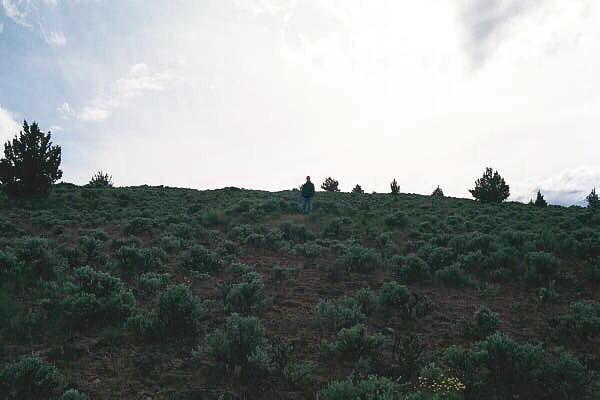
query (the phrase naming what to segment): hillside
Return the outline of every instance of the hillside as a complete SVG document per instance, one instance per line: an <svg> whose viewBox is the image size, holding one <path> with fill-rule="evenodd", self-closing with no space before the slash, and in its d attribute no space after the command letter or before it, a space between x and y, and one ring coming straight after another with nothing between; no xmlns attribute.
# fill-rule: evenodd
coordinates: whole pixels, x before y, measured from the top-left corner
<svg viewBox="0 0 600 400"><path fill-rule="evenodd" d="M470 200L413 195L317 193L312 215L298 213L299 193L291 191L273 193L232 188L208 191L160 187L93 189L58 183L47 200L13 203L0 199L0 367L0 397L54 399L71 389L62 399L80 399L83 392L91 399L314 399L393 399L592 399L599 395L600 334L600 217L581 207L538 207L517 203L483 205Z"/></svg>

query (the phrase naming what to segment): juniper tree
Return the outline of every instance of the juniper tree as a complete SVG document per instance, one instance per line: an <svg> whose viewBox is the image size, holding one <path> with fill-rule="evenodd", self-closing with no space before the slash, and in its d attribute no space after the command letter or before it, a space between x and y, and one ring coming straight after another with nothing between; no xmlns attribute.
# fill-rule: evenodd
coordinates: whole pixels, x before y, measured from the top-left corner
<svg viewBox="0 0 600 400"><path fill-rule="evenodd" d="M600 199L596 192L595 187L591 192L586 198L587 203L589 208L593 210L596 210L600 208Z"/></svg>
<svg viewBox="0 0 600 400"><path fill-rule="evenodd" d="M4 150L5 157L0 162L0 182L5 188L8 195L21 197L42 196L48 195L52 184L62 177L62 172L59 168L61 161L61 149L59 145L53 146L51 140L51 133L44 134L35 122L30 125L24 120L22 131L11 140L5 143Z"/></svg>
<svg viewBox="0 0 600 400"><path fill-rule="evenodd" d="M394 178L390 185L391 193L393 195L398 195L400 192L400 187L397 182L395 178Z"/></svg>
<svg viewBox="0 0 600 400"><path fill-rule="evenodd" d="M540 191L541 190L538 190L536 199L534 205L537 207L546 207L547 205L547 203Z"/></svg>
<svg viewBox="0 0 600 400"><path fill-rule="evenodd" d="M510 193L509 186L497 171L493 171L491 167L486 169L482 177L476 180L474 189L470 189L469 191L475 199L483 203L501 203L509 197Z"/></svg>
<svg viewBox="0 0 600 400"><path fill-rule="evenodd" d="M432 192L431 196L436 197L444 197L444 194L442 189L438 185L436 189Z"/></svg>
<svg viewBox="0 0 600 400"><path fill-rule="evenodd" d="M88 187L97 188L106 188L113 187L112 176L109 175L101 170L100 170L93 175L90 181L87 185Z"/></svg>
<svg viewBox="0 0 600 400"><path fill-rule="evenodd" d="M340 189L338 188L339 184L339 182L330 177L329 177L322 183L321 188L324 190L330 192L340 192Z"/></svg>
<svg viewBox="0 0 600 400"><path fill-rule="evenodd" d="M360 185L358 184L352 189L352 193L364 193L364 191Z"/></svg>

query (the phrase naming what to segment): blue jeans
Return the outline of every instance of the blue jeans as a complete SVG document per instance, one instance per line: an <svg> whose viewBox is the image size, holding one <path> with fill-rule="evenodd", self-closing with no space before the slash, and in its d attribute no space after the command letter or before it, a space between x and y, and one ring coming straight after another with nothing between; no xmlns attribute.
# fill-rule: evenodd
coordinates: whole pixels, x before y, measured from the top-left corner
<svg viewBox="0 0 600 400"><path fill-rule="evenodd" d="M303 200L302 211L306 214L310 213L312 210L312 197L303 197Z"/></svg>

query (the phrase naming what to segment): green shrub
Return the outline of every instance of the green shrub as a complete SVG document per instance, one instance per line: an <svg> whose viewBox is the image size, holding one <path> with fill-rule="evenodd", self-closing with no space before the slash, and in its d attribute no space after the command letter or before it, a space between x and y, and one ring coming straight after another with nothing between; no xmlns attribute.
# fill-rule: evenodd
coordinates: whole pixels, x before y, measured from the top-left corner
<svg viewBox="0 0 600 400"><path fill-rule="evenodd" d="M7 278L16 279L21 273L23 268L22 264L12 252L8 250L4 251L0 250L0 277L3 277L3 279L9 279Z"/></svg>
<svg viewBox="0 0 600 400"><path fill-rule="evenodd" d="M551 324L562 334L568 337L575 335L582 339L592 338L600 333L600 304L596 302L575 302L570 305L570 313L551 319Z"/></svg>
<svg viewBox="0 0 600 400"><path fill-rule="evenodd" d="M535 275L541 275L542 277L547 279L552 277L557 273L559 266L559 261L556 257L549 253L543 252L529 252L526 256L526 262L528 269L528 273Z"/></svg>
<svg viewBox="0 0 600 400"><path fill-rule="evenodd" d="M451 249L443 247L433 246L425 246L419 250L418 255L427 262L432 271L436 271L444 267L450 266L453 262L455 260L455 256Z"/></svg>
<svg viewBox="0 0 600 400"><path fill-rule="evenodd" d="M437 281L449 286L456 287L467 287L475 285L470 277L466 275L462 268L458 265L451 265L453 266L446 267L439 270L435 272L435 278Z"/></svg>
<svg viewBox="0 0 600 400"><path fill-rule="evenodd" d="M423 397L416 397L417 398L436 400L458 400L463 398L462 393L466 386L457 378L452 376L448 376L447 372L443 368L432 362L421 369L418 380L419 386L422 391L428 393L430 396L425 396L422 392ZM411 399L415 397L410 397Z"/></svg>
<svg viewBox="0 0 600 400"><path fill-rule="evenodd" d="M360 305L360 308L363 313L368 316L375 312L378 306L377 301L377 297L373 291L368 288L363 288L358 290L354 296L355 301Z"/></svg>
<svg viewBox="0 0 600 400"><path fill-rule="evenodd" d="M58 399L61 400L89 400L88 396L83 393L82 393L77 390L73 389L69 389Z"/></svg>
<svg viewBox="0 0 600 400"><path fill-rule="evenodd" d="M315 235L307 229L305 225L300 225L289 222L284 222L279 225L279 228L282 234L282 239L287 241L298 242L303 242L310 241L315 239Z"/></svg>
<svg viewBox="0 0 600 400"><path fill-rule="evenodd" d="M161 268L165 259L166 261L166 253L161 248L153 247L149 249L124 246L118 250L116 257L119 268L126 274L140 273L152 271L155 271Z"/></svg>
<svg viewBox="0 0 600 400"><path fill-rule="evenodd" d="M188 223L171 223L168 227L168 234L166 235L171 235L178 239L183 240L188 240L192 239L197 232L196 226L192 224Z"/></svg>
<svg viewBox="0 0 600 400"><path fill-rule="evenodd" d="M346 248L346 250L342 256L340 262L346 268L348 272L358 272L367 273L372 271L381 265L381 258L377 251L373 249L363 247L359 245L353 245Z"/></svg>
<svg viewBox="0 0 600 400"><path fill-rule="evenodd" d="M149 272L143 274L139 276L138 280L138 284L141 291L147 294L154 294L165 287L166 287L170 279L170 274L161 274L153 272Z"/></svg>
<svg viewBox="0 0 600 400"><path fill-rule="evenodd" d="M157 313L157 317L163 331L171 335L180 336L185 336L195 333L199 330L201 322L207 314L203 302L195 297L188 286L180 284L169 288L161 293L158 303Z"/></svg>
<svg viewBox="0 0 600 400"><path fill-rule="evenodd" d="M271 268L271 274L270 274L272 282L282 282L288 280L292 280L296 278L299 272L298 268L287 268L276 265Z"/></svg>
<svg viewBox="0 0 600 400"><path fill-rule="evenodd" d="M521 344L500 333L495 333L483 341L479 342L471 349L467 350L456 347L449 347L444 354L444 361L466 386L465 394L467 398L514 398L549 399L582 398L589 390L589 374L583 364L567 353L561 353L557 357L546 352L541 345Z"/></svg>
<svg viewBox="0 0 600 400"><path fill-rule="evenodd" d="M183 246L183 240L180 238L171 234L165 234L159 238L158 242L158 246L162 249L167 253L171 254L178 250L180 250Z"/></svg>
<svg viewBox="0 0 600 400"><path fill-rule="evenodd" d="M315 308L315 321L322 331L329 330L337 331L342 328L346 328L366 321L366 317L359 302L352 298L345 297L337 301L321 300Z"/></svg>
<svg viewBox="0 0 600 400"><path fill-rule="evenodd" d="M103 260L102 251L104 246L104 242L92 236L83 236L79 238L79 249L81 253L85 258L85 263L91 263Z"/></svg>
<svg viewBox="0 0 600 400"><path fill-rule="evenodd" d="M126 225L123 232L127 235L139 235L147 233L151 233L156 226L156 222L154 220L147 218L135 218Z"/></svg>
<svg viewBox="0 0 600 400"><path fill-rule="evenodd" d="M388 315L393 312L398 313L403 319L415 319L428 313L433 307L431 301L425 296L412 294L407 287L396 282L395 281L384 283L377 296L377 304L378 308L384 315Z"/></svg>
<svg viewBox="0 0 600 400"><path fill-rule="evenodd" d="M54 399L57 393L63 386L64 378L55 366L46 363L39 358L34 356L29 356L8 365L0 372L0 397L7 400L35 400Z"/></svg>
<svg viewBox="0 0 600 400"><path fill-rule="evenodd" d="M64 298L57 305L61 318L66 325L73 329L78 329L102 322L116 322L129 315L135 306L135 299L131 291L127 289L120 279L107 273L95 270L87 265L75 270L69 281L63 287Z"/></svg>
<svg viewBox="0 0 600 400"><path fill-rule="evenodd" d="M390 309L399 308L404 306L409 303L410 297L410 292L407 287L396 282L391 281L384 284L380 290L377 301L379 306L385 309Z"/></svg>
<svg viewBox="0 0 600 400"><path fill-rule="evenodd" d="M322 342L322 351L326 354L334 354L343 357L347 357L351 359L356 360L362 357L370 357L378 349L383 345L384 338L381 334L372 335L368 335L366 326L362 324L358 324L348 328L342 328L338 333L335 341L331 343Z"/></svg>
<svg viewBox="0 0 600 400"><path fill-rule="evenodd" d="M16 252L17 259L23 266L17 271L23 280L29 282L36 281L40 279L48 280L55 278L55 268L59 263L52 251L53 243L47 239L36 237L26 237L17 241Z"/></svg>
<svg viewBox="0 0 600 400"><path fill-rule="evenodd" d="M397 211L385 217L384 221L387 226L391 228L396 228L400 229L404 228L408 226L409 221L407 217L404 213L400 211Z"/></svg>
<svg viewBox="0 0 600 400"><path fill-rule="evenodd" d="M207 337L207 346L209 354L215 359L220 366L225 368L227 371L231 371L237 367L241 368L243 374L251 374L251 368L255 367L262 370L271 368L271 363L270 354L268 354L269 345L265 335L265 332L259 319L255 317L243 317L235 313L228 317L224 328L216 330Z"/></svg>
<svg viewBox="0 0 600 400"><path fill-rule="evenodd" d="M114 239L111 242L110 247L113 251L117 251L122 247L126 246L127 247L135 247L139 248L142 247L142 241L138 238L134 236L128 236L124 238Z"/></svg>
<svg viewBox="0 0 600 400"><path fill-rule="evenodd" d="M325 248L314 242L305 242L307 243L296 244L293 248L295 254L303 256L309 258L316 258L321 256L324 252Z"/></svg>
<svg viewBox="0 0 600 400"><path fill-rule="evenodd" d="M419 370L424 359L425 346L422 337L412 334L400 335L397 331L390 329L393 336L392 361L393 360L391 371L393 371L395 376L398 376L398 381L405 382L409 382Z"/></svg>
<svg viewBox="0 0 600 400"><path fill-rule="evenodd" d="M431 278L431 274L429 266L426 262L417 256L410 255L405 257L397 256L392 261L392 272L397 280L402 282L409 283L429 280Z"/></svg>
<svg viewBox="0 0 600 400"><path fill-rule="evenodd" d="M149 340L153 340L160 339L164 332L155 312L140 312L128 318L126 322L126 328L135 334L137 337Z"/></svg>
<svg viewBox="0 0 600 400"><path fill-rule="evenodd" d="M501 321L500 320L498 314L492 311L488 308L484 306L481 306L474 315L472 320L468 322L465 328L465 332L468 336L481 339L486 337L497 331Z"/></svg>
<svg viewBox="0 0 600 400"><path fill-rule="evenodd" d="M200 216L200 220L202 224L207 226L212 227L220 225L226 222L222 214L215 210L208 210L203 212L202 212Z"/></svg>
<svg viewBox="0 0 600 400"><path fill-rule="evenodd" d="M220 286L221 294L226 311L240 313L245 315L262 311L266 303L266 298L264 292L264 284L260 275L256 272L248 272L241 276L240 282L225 284Z"/></svg>
<svg viewBox="0 0 600 400"><path fill-rule="evenodd" d="M493 235L477 232L475 232L466 236L466 250L470 252L480 251L484 254L487 254L496 249L496 237L492 236Z"/></svg>
<svg viewBox="0 0 600 400"><path fill-rule="evenodd" d="M320 397L324 400L395 400L399 399L398 390L398 386L391 380L385 377L369 376L367 379L354 381L351 379L340 381L334 381L328 384L326 388L322 389L319 393Z"/></svg>
<svg viewBox="0 0 600 400"><path fill-rule="evenodd" d="M586 263L584 271L586 278L590 281L595 283L600 282L600 259L595 259L592 261L590 261ZM1 262L0 260L0 264L1 266Z"/></svg>
<svg viewBox="0 0 600 400"><path fill-rule="evenodd" d="M334 219L330 221L325 224L322 230L322 235L324 238L345 239L349 238L352 233L352 220L347 217L340 217Z"/></svg>
<svg viewBox="0 0 600 400"><path fill-rule="evenodd" d="M307 362L295 362L289 363L284 367L283 372L283 376L287 383L296 388L301 389L305 389L313 384L314 376L314 372L316 368L315 363L309 361Z"/></svg>
<svg viewBox="0 0 600 400"><path fill-rule="evenodd" d="M186 269L203 273L209 273L209 274L217 272L222 268L222 261L217 254L201 245L195 245L187 251L182 260L181 266Z"/></svg>
<svg viewBox="0 0 600 400"><path fill-rule="evenodd" d="M247 224L238 225L230 229L227 236L233 240L236 240L241 242L245 242L249 236L255 233L255 227Z"/></svg>
<svg viewBox="0 0 600 400"><path fill-rule="evenodd" d="M180 283L163 291L159 297L157 309L151 312L141 312L127 320L127 327L139 337L152 340L161 338L167 335L172 337L181 338L195 336L199 331L201 327L201 323L205 318L207 314L205 305L201 300L194 296L189 287Z"/></svg>
<svg viewBox="0 0 600 400"><path fill-rule="evenodd" d="M551 281L548 287L543 287L538 289L537 294L538 299L541 304L557 303L559 299L559 293L554 289L554 285L555 281Z"/></svg>
<svg viewBox="0 0 600 400"><path fill-rule="evenodd" d="M496 250L491 252L486 258L484 263L482 263L483 268L488 270L493 269L499 269L514 270L518 265L520 260L519 253L517 249L512 247L501 247Z"/></svg>

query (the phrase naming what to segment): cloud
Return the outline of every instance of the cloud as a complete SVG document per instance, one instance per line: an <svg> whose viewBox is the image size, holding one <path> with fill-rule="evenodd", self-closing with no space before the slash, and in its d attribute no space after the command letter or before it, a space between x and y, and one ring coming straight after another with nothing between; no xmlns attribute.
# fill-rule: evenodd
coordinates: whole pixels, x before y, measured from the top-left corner
<svg viewBox="0 0 600 400"><path fill-rule="evenodd" d="M563 205L585 205L585 197L596 187L600 188L600 166L581 166L564 170L559 173L544 180L537 187L532 187L526 192L515 197L516 201L526 202L535 197L537 190L541 191L545 198L550 204Z"/></svg>
<svg viewBox="0 0 600 400"><path fill-rule="evenodd" d="M0 105L0 146L8 140L12 138L19 132L20 126L16 121L11 113Z"/></svg>
<svg viewBox="0 0 600 400"><path fill-rule="evenodd" d="M5 13L7 17L17 24L35 31L34 26L40 27L38 33L44 40L48 44L55 47L62 47L66 45L67 41L65 34L59 30L50 30L46 28L48 17L44 11L53 8L57 5L58 0L0 0Z"/></svg>
<svg viewBox="0 0 600 400"><path fill-rule="evenodd" d="M67 119L71 118L75 114L69 103L65 102L60 106L56 109L63 119Z"/></svg>
<svg viewBox="0 0 600 400"><path fill-rule="evenodd" d="M129 104L135 99L147 92L157 92L164 91L180 79L171 71L155 72L151 72L149 67L143 63L139 63L130 67L128 74L123 78L118 79L109 89L106 93L99 94L91 103L83 107L81 111L77 113L66 102L58 109L63 109L63 115L75 114L78 119L85 121L102 121L108 118L113 111Z"/></svg>
<svg viewBox="0 0 600 400"><path fill-rule="evenodd" d="M23 26L31 28L32 26L27 20L29 5L30 7L30 1L14 0L2 0L2 5L6 16L12 20L16 23Z"/></svg>
<svg viewBox="0 0 600 400"><path fill-rule="evenodd" d="M110 114L110 111L106 109L91 107L86 107L78 114L78 118L84 121L102 121L108 118Z"/></svg>
<svg viewBox="0 0 600 400"><path fill-rule="evenodd" d="M65 36L62 32L55 32L45 33L42 29L42 34L46 43L47 43L52 46L57 47L62 47L66 45L67 41L66 37Z"/></svg>
<svg viewBox="0 0 600 400"><path fill-rule="evenodd" d="M512 21L523 14L531 8L533 0L465 0L460 13L461 19L466 35L466 49L474 65L481 65L490 55L504 37Z"/></svg>

